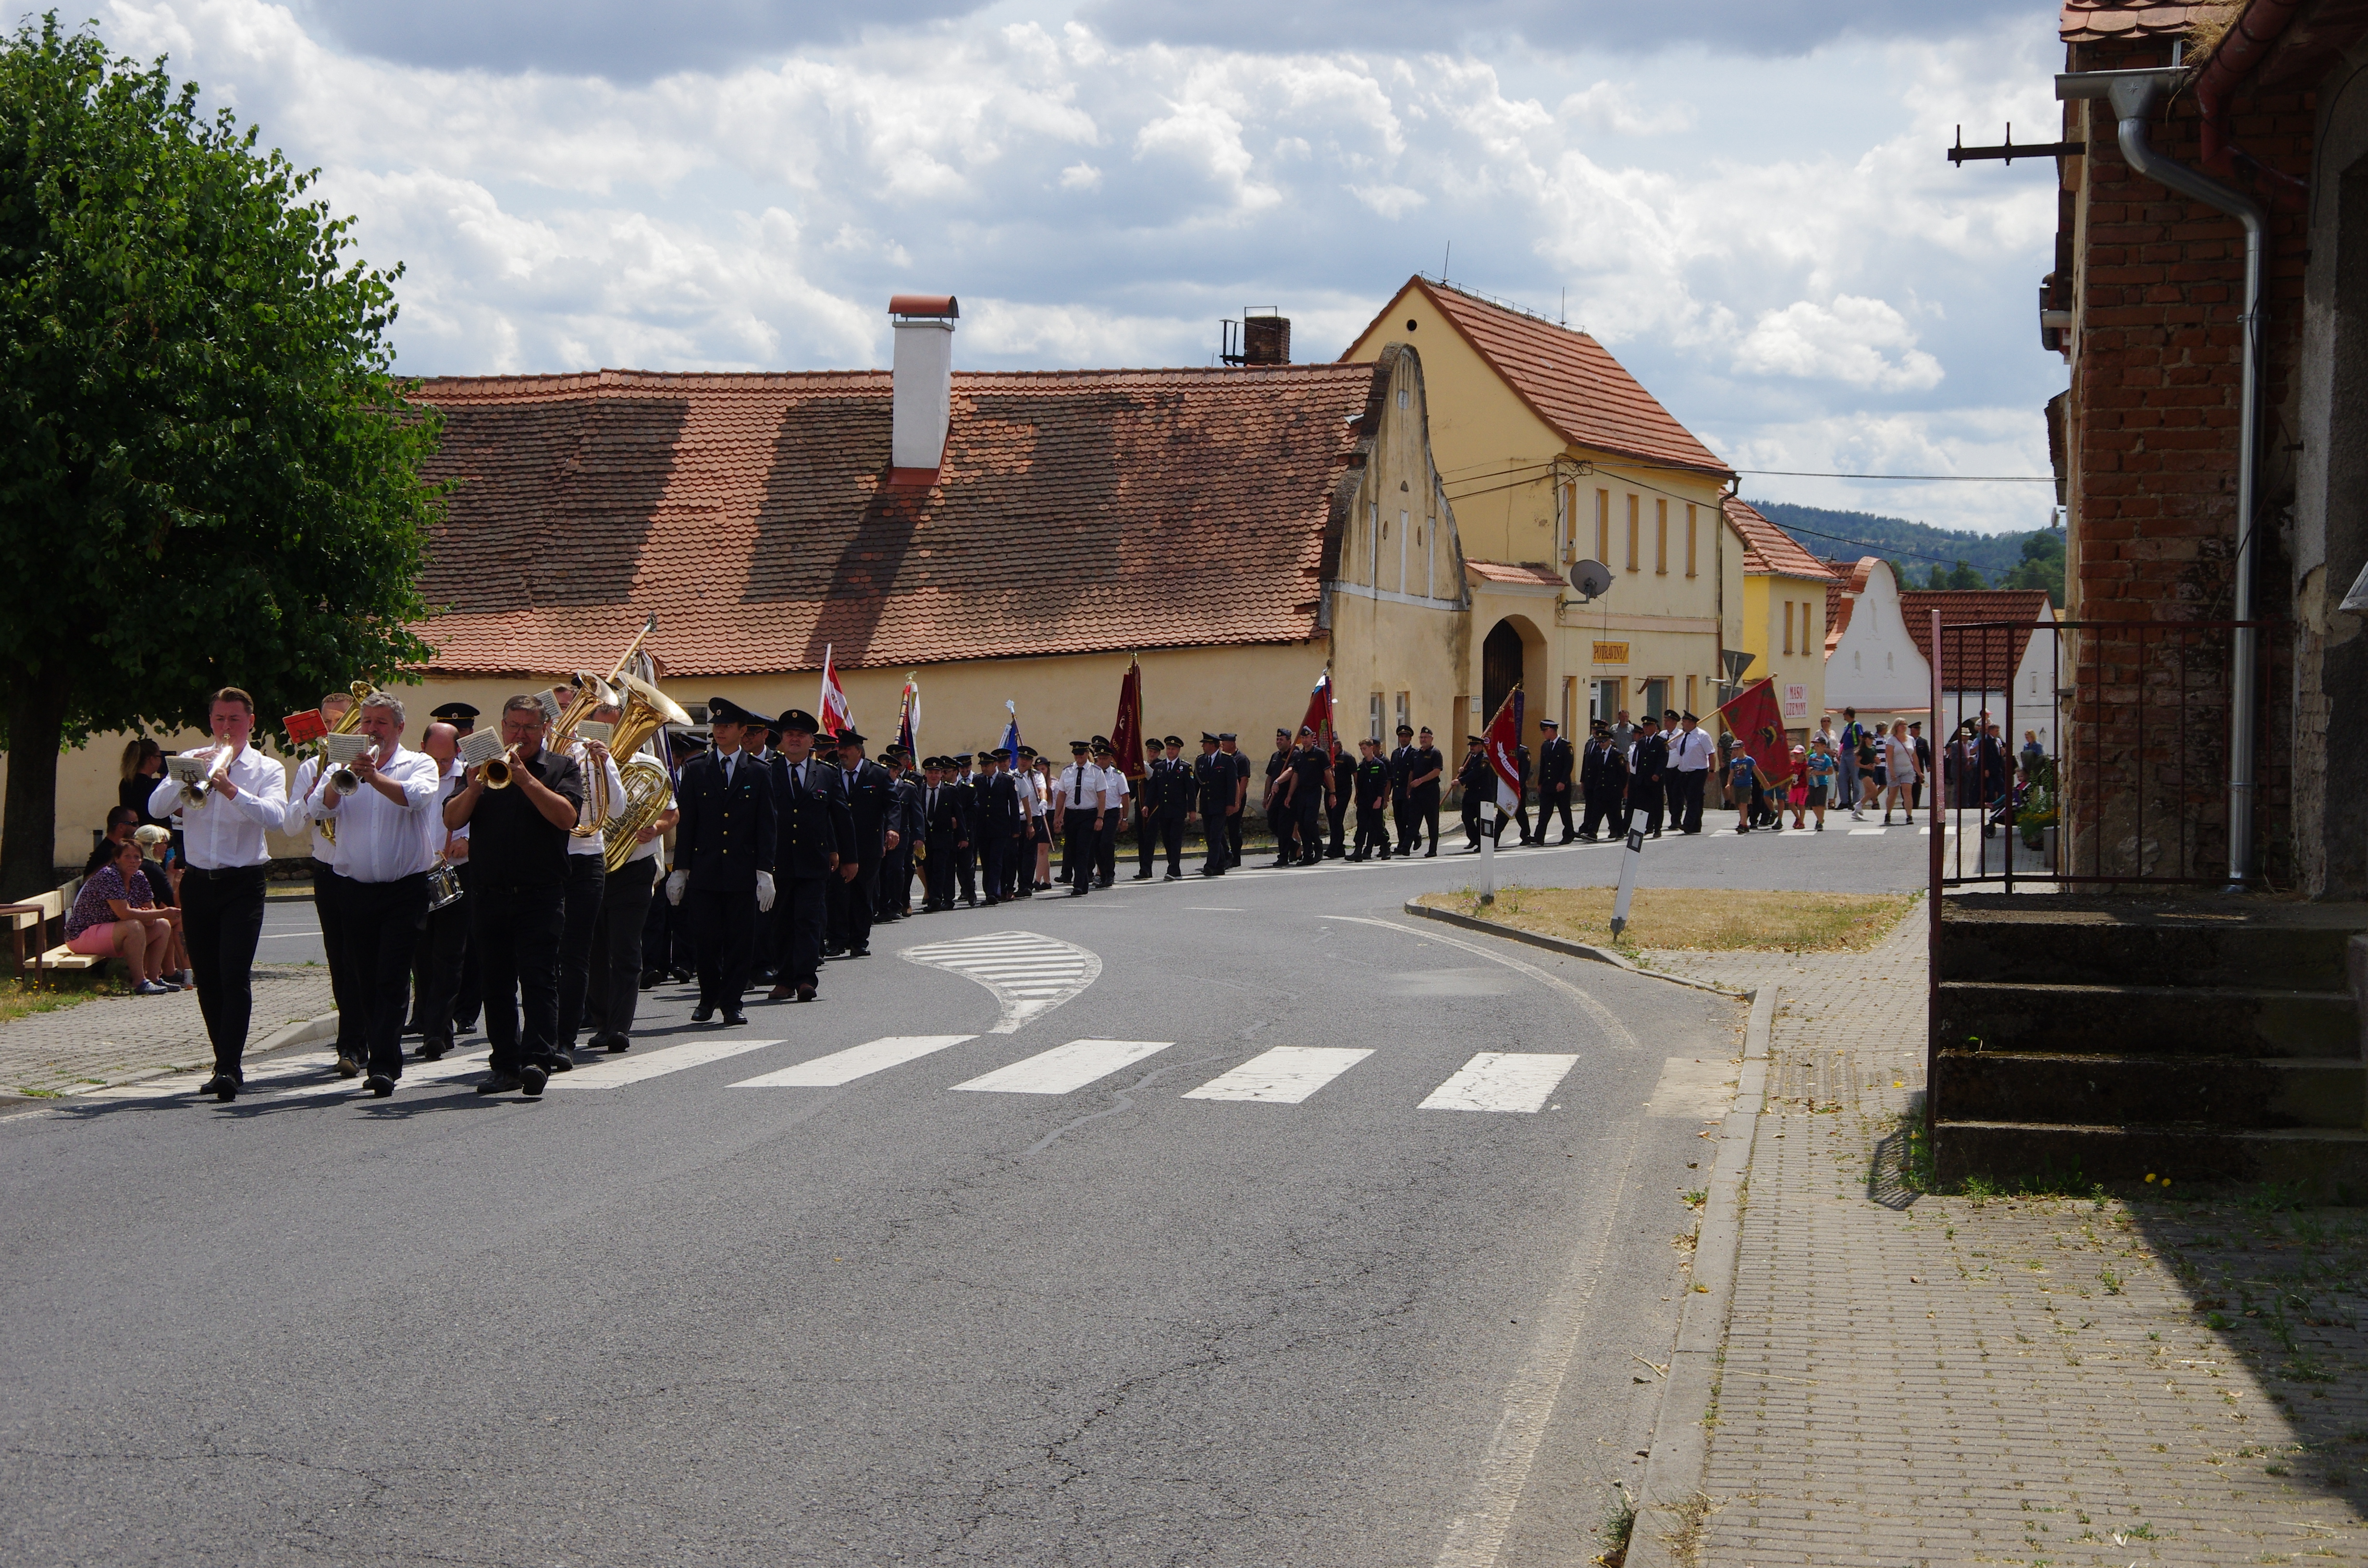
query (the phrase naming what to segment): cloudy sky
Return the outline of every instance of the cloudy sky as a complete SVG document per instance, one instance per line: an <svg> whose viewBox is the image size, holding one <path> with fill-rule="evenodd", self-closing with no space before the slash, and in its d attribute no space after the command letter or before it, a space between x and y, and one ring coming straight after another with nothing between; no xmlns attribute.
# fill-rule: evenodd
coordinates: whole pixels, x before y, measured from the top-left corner
<svg viewBox="0 0 2368 1568"><path fill-rule="evenodd" d="M142 60L160 54L322 179L329 200L359 217L363 256L403 264L400 367L413 373L883 366L892 291L955 291L963 301L956 362L973 369L1209 363L1223 318L1272 304L1292 317L1298 358L1333 357L1417 269L1584 324L1712 447L1740 469L2031 475L2047 471L2041 404L2065 383L2061 361L2038 348L2034 288L2051 262L2052 164L1948 165L1941 154L1962 121L1969 141L2052 140L2053 0L1702 0L1683 7L1626 0L1306 0L1282 8L1239 0L767 3L757 0L115 0L96 11L110 44ZM2047 521L2045 485L1886 484L1750 475L1744 494L2007 529Z"/></svg>

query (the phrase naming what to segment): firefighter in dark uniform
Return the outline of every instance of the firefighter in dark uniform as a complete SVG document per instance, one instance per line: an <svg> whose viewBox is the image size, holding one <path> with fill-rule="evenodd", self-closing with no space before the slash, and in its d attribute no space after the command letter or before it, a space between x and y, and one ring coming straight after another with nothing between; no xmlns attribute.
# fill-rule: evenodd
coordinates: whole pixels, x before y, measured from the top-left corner
<svg viewBox="0 0 2368 1568"><path fill-rule="evenodd" d="M1326 858L1344 858L1344 823L1354 796L1354 782L1360 756L1342 748L1332 758L1332 775L1326 806L1329 831Z"/></svg>
<svg viewBox="0 0 2368 1568"><path fill-rule="evenodd" d="M949 760L951 767L945 777L945 786L955 798L962 818L962 835L957 841L953 861L960 893L966 906L975 908L978 903L976 867L978 846L977 824L979 805L972 754L954 754Z"/></svg>
<svg viewBox="0 0 2368 1568"><path fill-rule="evenodd" d="M1163 774L1158 816L1160 840L1168 862L1165 881L1182 880L1181 857L1185 825L1193 807L1195 787L1189 766L1182 757L1182 738L1171 734L1163 738L1164 756L1161 760Z"/></svg>
<svg viewBox="0 0 2368 1568"><path fill-rule="evenodd" d="M1228 820L1239 780L1230 755L1219 749L1219 737L1204 731L1201 738L1202 752L1193 766L1193 780L1197 794L1196 812L1203 827L1207 854L1201 874L1207 877L1222 876L1229 865Z"/></svg>
<svg viewBox="0 0 2368 1568"><path fill-rule="evenodd" d="M1660 836L1666 793L1665 775L1667 756L1667 743L1658 733L1656 717L1649 712L1642 715L1631 750L1626 817L1619 826L1622 837L1634 825L1634 813L1641 810L1645 815L1644 830L1649 837Z"/></svg>
<svg viewBox="0 0 2368 1568"><path fill-rule="evenodd" d="M685 765L677 790L677 864L667 892L689 912L697 956L699 996L692 1021L707 1023L720 1012L726 1025L746 1024L741 1003L750 977L760 903L768 908L775 901L776 818L769 769L741 748L747 734L768 727L768 722L724 699L709 701L712 749Z"/></svg>
<svg viewBox="0 0 2368 1568"><path fill-rule="evenodd" d="M1467 735L1467 754L1460 768L1457 782L1462 790L1462 820L1467 837L1469 852L1478 853L1484 835L1494 838L1495 833L1484 822L1480 809L1483 802L1496 800L1497 776L1493 766L1485 754L1483 736L1476 734ZM1494 830L1501 831L1502 818L1499 814Z"/></svg>
<svg viewBox="0 0 2368 1568"><path fill-rule="evenodd" d="M1354 850L1346 858L1361 863L1375 852L1385 862L1391 856L1391 838L1385 812L1393 790L1394 770L1390 761L1382 756L1378 740L1360 740L1360 756L1353 767L1350 789L1357 815L1357 830Z"/></svg>
<svg viewBox="0 0 2368 1568"><path fill-rule="evenodd" d="M776 819L774 874L777 894L773 915L777 970L768 1000L814 1001L827 926L831 887L855 872L853 821L847 808L841 773L832 761L812 752L819 725L811 715L794 709L780 714L775 726L783 743L770 763Z"/></svg>
<svg viewBox="0 0 2368 1568"><path fill-rule="evenodd" d="M1017 782L1007 769L1013 758L1009 749L998 746L983 755L986 768L977 784L974 831L985 890L984 903L994 906L1012 897L1013 869L1026 854L1029 878L1032 879L1032 846L1028 835L1028 820L1021 803Z"/></svg>
<svg viewBox="0 0 2368 1568"><path fill-rule="evenodd" d="M1625 753L1618 746L1606 722L1598 719L1592 722L1590 737L1581 757L1579 781L1586 807L1579 835L1582 842L1595 842L1607 819L1617 828L1626 785L1628 761Z"/></svg>
<svg viewBox="0 0 2368 1568"><path fill-rule="evenodd" d="M1397 744L1386 758L1390 772L1390 797L1399 852L1402 856L1410 855L1417 830L1409 788L1413 772L1412 766L1417 749L1414 744L1415 733L1411 725L1401 722L1395 732Z"/></svg>
<svg viewBox="0 0 2368 1568"><path fill-rule="evenodd" d="M1322 814L1332 780L1332 760L1321 746L1312 726L1302 726L1290 766L1297 781L1291 796L1291 806L1296 816L1295 828L1301 866L1320 865L1324 852Z"/></svg>
<svg viewBox="0 0 2368 1568"><path fill-rule="evenodd" d="M1432 732L1427 725L1418 732L1418 743L1411 758L1408 791L1416 828L1428 830L1428 846L1424 858L1435 858L1438 852L1439 820L1443 791L1444 758L1434 744ZM1412 856L1414 844L1412 839L1401 847L1401 856Z"/></svg>
<svg viewBox="0 0 2368 1568"><path fill-rule="evenodd" d="M1572 812L1577 758L1571 743L1560 735L1558 720L1541 719L1541 729L1547 732L1540 748L1537 767L1540 784L1539 813L1533 843L1543 845L1551 819L1558 811L1563 827L1559 844L1568 844L1577 836Z"/></svg>
<svg viewBox="0 0 2368 1568"><path fill-rule="evenodd" d="M932 913L951 909L955 894L958 848L966 837L966 823L955 784L950 782L951 758L933 757L927 759L922 785L923 832L926 847L924 911Z"/></svg>
<svg viewBox="0 0 2368 1568"><path fill-rule="evenodd" d="M1279 727L1275 733L1276 744L1264 768L1265 786L1260 801L1276 840L1276 868L1296 864L1297 853L1294 841L1297 814L1292 801L1295 777L1291 766L1293 754L1290 731Z"/></svg>
<svg viewBox="0 0 2368 1568"><path fill-rule="evenodd" d="M1167 785L1167 771L1159 740L1145 740L1144 772L1132 801L1138 852L1138 871L1133 881L1147 881L1153 878L1153 865L1158 844L1160 813Z"/></svg>
<svg viewBox="0 0 2368 1568"><path fill-rule="evenodd" d="M904 843L901 797L886 768L864 756L864 737L850 728L836 735L842 786L853 825L857 875L833 885L837 901L831 931L832 946L849 958L868 956L882 863L889 851Z"/></svg>

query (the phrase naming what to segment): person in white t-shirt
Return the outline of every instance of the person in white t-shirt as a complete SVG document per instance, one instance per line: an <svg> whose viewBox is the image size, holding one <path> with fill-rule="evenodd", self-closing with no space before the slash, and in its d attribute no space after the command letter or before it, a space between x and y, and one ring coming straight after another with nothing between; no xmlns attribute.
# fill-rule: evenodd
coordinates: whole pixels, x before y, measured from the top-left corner
<svg viewBox="0 0 2368 1568"><path fill-rule="evenodd" d="M1903 822L1912 823L1911 789L1921 780L1921 767L1906 722L1895 722L1882 742L1882 753L1885 772L1884 824L1890 825L1894 803L1899 807Z"/></svg>

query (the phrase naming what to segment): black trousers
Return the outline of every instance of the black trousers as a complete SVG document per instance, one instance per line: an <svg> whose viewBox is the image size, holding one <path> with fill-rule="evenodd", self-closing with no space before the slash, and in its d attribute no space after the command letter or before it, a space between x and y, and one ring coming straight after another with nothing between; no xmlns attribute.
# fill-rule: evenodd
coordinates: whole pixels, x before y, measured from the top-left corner
<svg viewBox="0 0 2368 1568"><path fill-rule="evenodd" d="M347 956L343 900L336 873L332 866L315 858L310 861L314 894L314 902L338 1019L336 1048L338 1058L361 1061L365 1049L360 1000L351 987L349 963Z"/></svg>
<svg viewBox="0 0 2368 1568"><path fill-rule="evenodd" d="M1565 841L1576 835L1577 830L1573 824L1572 807L1572 786L1565 783L1541 795L1537 836L1543 843L1554 813L1559 812Z"/></svg>
<svg viewBox="0 0 2368 1568"><path fill-rule="evenodd" d="M868 953L873 923L873 903L882 872L882 861L860 862L857 876L851 880L842 879L831 885L835 895L840 900L839 939L849 954Z"/></svg>
<svg viewBox="0 0 2368 1568"><path fill-rule="evenodd" d="M489 1067L495 1074L515 1075L524 1064L547 1062L556 1055L559 949L564 921L564 884L557 881L541 886L486 887L481 883L462 902L472 905L471 943L479 959L485 1030L491 1046Z"/></svg>
<svg viewBox="0 0 2368 1568"><path fill-rule="evenodd" d="M1588 792L1585 803L1585 812L1579 832L1581 836L1591 838L1598 835L1607 818L1611 819L1614 831L1618 832L1619 804L1617 792L1600 788Z"/></svg>
<svg viewBox="0 0 2368 1568"><path fill-rule="evenodd" d="M1420 840L1423 829L1428 832L1428 852L1435 854L1438 846L1441 800L1436 786L1429 786L1412 795L1412 811L1417 831L1402 850L1402 854L1412 854L1415 843Z"/></svg>
<svg viewBox="0 0 2368 1568"><path fill-rule="evenodd" d="M424 1050L448 1051L454 1042L456 1008L469 942L469 927L472 915L468 869L462 865L462 899L440 910L426 912L415 946L413 964L414 1016L418 1025Z"/></svg>
<svg viewBox="0 0 2368 1568"><path fill-rule="evenodd" d="M869 943L869 923L883 916L900 916L910 909L910 892L913 871L912 847L908 843L901 843L896 849L885 851L869 877L858 879L866 889L868 913L863 941Z"/></svg>
<svg viewBox="0 0 2368 1568"><path fill-rule="evenodd" d="M1225 820L1224 835L1227 844L1228 865L1236 866L1242 864L1242 851L1246 812L1235 812L1229 814Z"/></svg>
<svg viewBox="0 0 2368 1568"><path fill-rule="evenodd" d="M636 1013L642 961L643 935L653 897L658 859L655 856L626 863L606 878L592 948L592 958L582 1017L596 1036L630 1036Z"/></svg>
<svg viewBox="0 0 2368 1568"><path fill-rule="evenodd" d="M1230 864L1230 850L1227 839L1226 818L1222 814L1212 815L1204 813L1201 819L1205 851L1203 870L1205 874L1221 875Z"/></svg>
<svg viewBox="0 0 2368 1568"><path fill-rule="evenodd" d="M1276 850L1279 862L1297 859L1296 832L1298 818L1294 806L1278 796L1268 806L1268 819L1276 842Z"/></svg>
<svg viewBox="0 0 2368 1568"><path fill-rule="evenodd" d="M1180 877L1185 823L1181 814L1160 817L1156 822L1161 846L1164 850L1168 867L1167 874L1171 877Z"/></svg>
<svg viewBox="0 0 2368 1568"><path fill-rule="evenodd" d="M1322 817L1325 802L1323 790L1306 792L1297 802L1297 834L1302 861L1313 864L1323 857Z"/></svg>
<svg viewBox="0 0 2368 1568"><path fill-rule="evenodd" d="M383 883L362 882L347 879L340 892L348 982L362 1014L360 1039L370 1074L393 1079L402 1076L401 1036L409 1000L412 962L428 899L426 873L421 872Z"/></svg>
<svg viewBox="0 0 2368 1568"><path fill-rule="evenodd" d="M464 915L462 922L463 938L458 987L453 997L451 1011L454 1035L468 1033L477 1027L482 1009L483 986L478 949L466 934L473 930L473 915ZM464 905L473 894L475 874L473 866L464 859L459 865Z"/></svg>
<svg viewBox="0 0 2368 1568"><path fill-rule="evenodd" d="M1699 833L1701 827L1708 773L1706 769L1681 770L1672 775L1677 796L1683 805L1683 822L1672 824L1688 833Z"/></svg>
<svg viewBox="0 0 2368 1568"><path fill-rule="evenodd" d="M1104 812L1105 821L1097 836L1094 856L1095 869L1099 885L1108 886L1115 881L1116 849L1121 812L1112 811Z"/></svg>
<svg viewBox="0 0 2368 1568"><path fill-rule="evenodd" d="M1329 833L1327 854L1328 858L1339 858L1343 853L1344 826L1349 805L1349 796L1344 795L1326 805L1326 810L1328 820Z"/></svg>
<svg viewBox="0 0 2368 1568"><path fill-rule="evenodd" d="M605 887L605 867L602 855L570 853L567 857L567 877L560 954L557 1042L562 1051L574 1051L580 1032Z"/></svg>
<svg viewBox="0 0 2368 1568"><path fill-rule="evenodd" d="M1629 794L1630 821L1622 824L1622 833L1634 827L1634 818L1639 812L1645 818L1641 830L1649 834L1661 832L1668 786L1662 778L1639 778L1632 779Z"/></svg>
<svg viewBox="0 0 2368 1568"><path fill-rule="evenodd" d="M1354 853L1362 856L1377 849L1384 859L1390 853L1391 842L1383 807L1376 805L1357 807L1357 826Z"/></svg>
<svg viewBox="0 0 2368 1568"><path fill-rule="evenodd" d="M1419 834L1419 818L1412 802L1405 798L1394 798L1391 806L1396 835L1398 852L1402 855L1411 854Z"/></svg>
<svg viewBox="0 0 2368 1568"><path fill-rule="evenodd" d="M793 986L817 984L828 917L829 883L842 880L835 871L823 876L791 877L776 870L776 903L771 913L777 965L777 983Z"/></svg>
<svg viewBox="0 0 2368 1568"><path fill-rule="evenodd" d="M645 975L663 976L672 969L672 933L677 910L663 897L653 897L643 923L642 941L643 971Z"/></svg>
<svg viewBox="0 0 2368 1568"><path fill-rule="evenodd" d="M1138 856L1138 869L1141 875L1147 876L1151 873L1159 845L1161 829L1159 819L1147 812L1138 813L1135 828Z"/></svg>
<svg viewBox="0 0 2368 1568"><path fill-rule="evenodd" d="M259 938L265 906L265 868L259 866L216 871L188 869L181 889L184 933L201 1011L214 1052L217 1072L243 1081L243 1055L252 1013L252 965Z"/></svg>
<svg viewBox="0 0 2368 1568"><path fill-rule="evenodd" d="M977 897L977 846L974 840L968 843L959 844L954 851L954 862L961 893L966 902L974 902Z"/></svg>
<svg viewBox="0 0 2368 1568"><path fill-rule="evenodd" d="M956 870L953 835L949 831L931 835L927 845L928 854L925 869L925 906L932 909L951 907L955 894Z"/></svg>
<svg viewBox="0 0 2368 1568"><path fill-rule="evenodd" d="M1022 842L1002 830L996 829L985 832L979 845L981 871L985 898L998 903L1013 896L1013 869Z"/></svg>
<svg viewBox="0 0 2368 1568"><path fill-rule="evenodd" d="M1100 835L1096 822L1097 812L1090 810L1069 809L1064 812L1062 880L1079 892L1090 889L1094 883L1096 862Z"/></svg>
<svg viewBox="0 0 2368 1568"><path fill-rule="evenodd" d="M690 888L685 893L683 907L689 912L696 947L699 1006L739 1012L749 978L754 953L754 935L758 914L755 892L712 892Z"/></svg>

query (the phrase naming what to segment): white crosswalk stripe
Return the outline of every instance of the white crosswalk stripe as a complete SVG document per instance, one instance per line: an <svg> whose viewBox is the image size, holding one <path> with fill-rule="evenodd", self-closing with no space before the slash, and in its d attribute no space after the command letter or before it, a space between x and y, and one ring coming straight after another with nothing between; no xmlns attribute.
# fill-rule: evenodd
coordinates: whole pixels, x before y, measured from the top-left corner
<svg viewBox="0 0 2368 1568"><path fill-rule="evenodd" d="M552 1074L548 1083L551 1088L613 1089L782 1043L780 1040L726 1037L619 1056L567 1073Z"/></svg>
<svg viewBox="0 0 2368 1568"><path fill-rule="evenodd" d="M990 1033L1008 1034L1080 994L1098 978L1102 965L1098 955L1075 944L1025 931L1004 931L903 949L898 956L907 961L959 974L992 991L1001 1006L1001 1016Z"/></svg>
<svg viewBox="0 0 2368 1568"><path fill-rule="evenodd" d="M1275 1047L1181 1096L1190 1099L1240 1100L1291 1104L1301 1103L1373 1051L1365 1049L1287 1047Z"/></svg>
<svg viewBox="0 0 2368 1568"><path fill-rule="evenodd" d="M1167 1048L1171 1042L1080 1039L952 1086L955 1090L1052 1095L1069 1093Z"/></svg>
<svg viewBox="0 0 2368 1568"><path fill-rule="evenodd" d="M974 1039L972 1034L888 1037L733 1084L730 1087L836 1087Z"/></svg>
<svg viewBox="0 0 2368 1568"><path fill-rule="evenodd" d="M1556 1087L1578 1060L1577 1054L1497 1052L1480 1052L1423 1101L1418 1108L1442 1108L1505 1112L1534 1113L1543 1108Z"/></svg>
<svg viewBox="0 0 2368 1568"><path fill-rule="evenodd" d="M196 1092L213 1074L211 1066L201 1069L85 1090L69 1096L75 1099L135 1100L169 1097ZM277 1062L245 1070L245 1085L249 1092L275 1082L330 1070L325 1058L308 1056L301 1060Z"/></svg>
<svg viewBox="0 0 2368 1568"><path fill-rule="evenodd" d="M398 1094L405 1090L476 1074L486 1071L487 1049L482 1047L432 1062L407 1061L397 1085ZM368 1093L364 1079L332 1079L324 1083L304 1084L255 1096L253 1074L249 1075L247 1097L275 1100L315 1097L329 1098L364 1095Z"/></svg>

